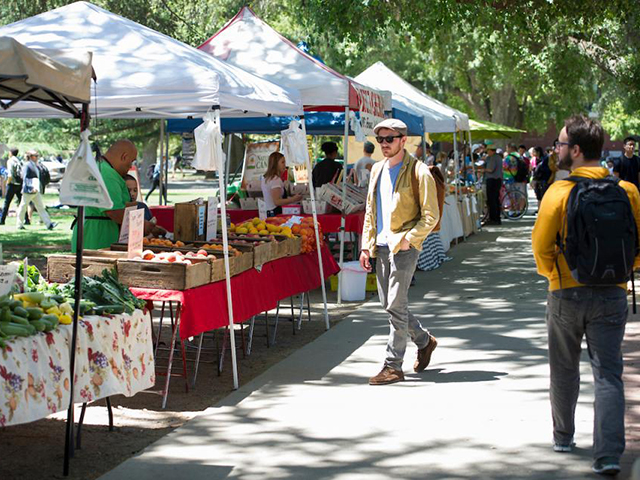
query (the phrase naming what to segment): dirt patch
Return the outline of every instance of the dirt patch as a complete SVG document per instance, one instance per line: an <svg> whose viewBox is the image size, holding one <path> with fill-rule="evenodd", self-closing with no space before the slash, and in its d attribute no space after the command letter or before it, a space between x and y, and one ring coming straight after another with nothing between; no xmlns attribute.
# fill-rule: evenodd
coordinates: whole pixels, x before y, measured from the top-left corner
<svg viewBox="0 0 640 480"><path fill-rule="evenodd" d="M184 379L172 376L167 408L162 410L160 393L166 377L158 376L155 392L144 391L131 398L120 396L112 397L115 430L109 433L107 412L104 399L91 404L87 410L82 431L82 449L77 451L71 463L71 475L66 478L88 480L97 478L231 393L233 385L229 352L227 352L222 374L218 377L214 335L208 334L202 344L210 350L203 351L195 388L186 393ZM33 423L0 429L0 449L2 456L0 467L0 480L39 480L64 478L62 474L66 411ZM243 358L239 333L237 337L240 384L246 383L325 332L320 292L316 290L312 296L312 319L308 322L305 314L301 329L292 334L291 320L280 320L275 345L267 348L264 319L256 321L251 354ZM340 308L330 305L331 323L336 324L362 304L354 303ZM164 369L168 352L159 353L158 365ZM188 345L188 357L193 358L195 354L196 339ZM178 355L174 363L173 372L180 371L182 366ZM193 374L194 362L188 362L189 375ZM162 333L164 340L169 332L166 323ZM335 306L335 294L331 294L329 302ZM80 412L79 405L76 409L76 422ZM221 345L222 329L217 336ZM282 315L290 314L285 307ZM274 318L270 315L271 325Z"/></svg>

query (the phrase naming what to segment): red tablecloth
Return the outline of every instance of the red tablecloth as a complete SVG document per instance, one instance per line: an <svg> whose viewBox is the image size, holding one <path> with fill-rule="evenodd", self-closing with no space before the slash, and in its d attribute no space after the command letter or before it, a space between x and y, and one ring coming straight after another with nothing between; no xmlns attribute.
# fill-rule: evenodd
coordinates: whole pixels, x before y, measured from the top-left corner
<svg viewBox="0 0 640 480"><path fill-rule="evenodd" d="M275 308L277 301L321 287L317 253L312 253L283 258L264 264L260 272L253 268L231 278L231 289L233 297L234 323L241 323L260 313ZM139 288L130 288L134 295L145 300L164 301L177 301L182 303L180 330L180 337L184 339L208 331L228 325L228 313L225 280L183 291ZM322 252L325 279L339 271L339 267L325 245Z"/></svg>
<svg viewBox="0 0 640 480"><path fill-rule="evenodd" d="M174 213L174 206L155 206L150 208L151 212L158 219L158 224L169 231L173 231ZM318 220L324 233L334 233L339 232L341 218L341 214L323 214L318 216ZM364 211L345 216L345 231L360 234L362 233L364 218ZM258 210L249 210L229 209L227 212L232 223L237 224L247 220L258 216ZM301 216L311 216L302 214Z"/></svg>

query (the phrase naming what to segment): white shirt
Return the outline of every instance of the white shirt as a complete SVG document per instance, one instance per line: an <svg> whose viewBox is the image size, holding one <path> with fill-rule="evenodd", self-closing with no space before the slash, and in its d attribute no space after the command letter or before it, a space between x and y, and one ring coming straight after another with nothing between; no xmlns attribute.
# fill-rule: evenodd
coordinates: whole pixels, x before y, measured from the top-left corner
<svg viewBox="0 0 640 480"><path fill-rule="evenodd" d="M284 185L282 179L276 176L268 180L267 181L263 175L261 178L261 187L267 211L274 210L276 207L271 193L273 190L277 190L281 199L284 193Z"/></svg>
<svg viewBox="0 0 640 480"><path fill-rule="evenodd" d="M354 168L357 176L358 182L358 186L363 187L369 186L368 185L370 177L370 171L366 167L367 165L371 165L375 164L375 160L368 156L364 156L355 163Z"/></svg>
<svg viewBox="0 0 640 480"><path fill-rule="evenodd" d="M390 228L392 208L393 192L394 188L389 169L389 163L386 159L380 174L380 182L379 189L381 200L381 212L376 213L382 217L382 230L377 237L377 245L387 245L389 236L391 232Z"/></svg>

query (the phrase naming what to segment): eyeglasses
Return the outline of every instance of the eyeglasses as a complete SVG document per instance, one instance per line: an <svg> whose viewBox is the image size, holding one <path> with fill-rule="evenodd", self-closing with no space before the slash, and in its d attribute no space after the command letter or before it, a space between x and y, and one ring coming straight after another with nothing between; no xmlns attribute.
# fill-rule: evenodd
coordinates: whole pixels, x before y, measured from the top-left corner
<svg viewBox="0 0 640 480"><path fill-rule="evenodd" d="M404 135L400 135L396 136L383 136L385 137L377 136L376 139L377 143L381 144L385 142L389 144L393 143L396 138L402 138L403 136Z"/></svg>
<svg viewBox="0 0 640 480"><path fill-rule="evenodd" d="M564 142L556 141L555 143L555 147L556 149L560 149L562 146L567 145L565 146L570 146L570 143L568 142Z"/></svg>

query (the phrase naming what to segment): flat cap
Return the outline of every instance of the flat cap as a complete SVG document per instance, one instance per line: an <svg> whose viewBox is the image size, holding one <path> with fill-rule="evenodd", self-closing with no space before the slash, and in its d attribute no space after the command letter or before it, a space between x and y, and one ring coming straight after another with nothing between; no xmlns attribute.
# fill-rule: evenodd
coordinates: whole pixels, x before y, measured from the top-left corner
<svg viewBox="0 0 640 480"><path fill-rule="evenodd" d="M379 129L385 128L393 130L399 133L404 136L408 135L407 134L407 125L399 119L389 118L384 120L377 124L374 128L374 132L377 136Z"/></svg>

